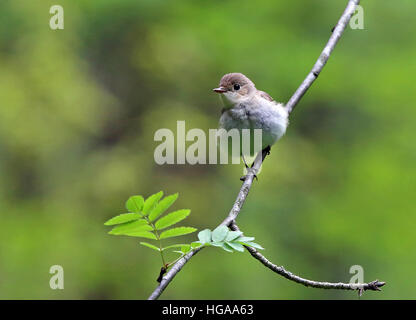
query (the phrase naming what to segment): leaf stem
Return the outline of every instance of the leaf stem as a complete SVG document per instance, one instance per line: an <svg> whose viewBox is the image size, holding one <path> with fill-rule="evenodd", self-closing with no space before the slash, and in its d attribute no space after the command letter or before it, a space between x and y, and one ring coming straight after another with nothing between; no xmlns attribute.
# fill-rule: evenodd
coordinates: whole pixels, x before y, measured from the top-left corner
<svg viewBox="0 0 416 320"><path fill-rule="evenodd" d="M168 264L166 264L162 249L162 245L160 237L156 229L155 225L151 222L147 216L145 216L145 218L149 225L151 225L155 234L156 237L159 243L159 251L161 256L162 264L164 268L167 268Z"/></svg>

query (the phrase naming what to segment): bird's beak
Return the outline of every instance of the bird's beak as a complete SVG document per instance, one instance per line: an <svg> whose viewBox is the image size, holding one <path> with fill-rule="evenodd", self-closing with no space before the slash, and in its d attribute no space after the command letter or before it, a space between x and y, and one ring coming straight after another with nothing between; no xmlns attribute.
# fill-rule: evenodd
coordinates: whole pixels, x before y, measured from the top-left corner
<svg viewBox="0 0 416 320"><path fill-rule="evenodd" d="M227 92L227 89L223 87L217 87L219 88L214 88L213 91L217 93L223 93Z"/></svg>

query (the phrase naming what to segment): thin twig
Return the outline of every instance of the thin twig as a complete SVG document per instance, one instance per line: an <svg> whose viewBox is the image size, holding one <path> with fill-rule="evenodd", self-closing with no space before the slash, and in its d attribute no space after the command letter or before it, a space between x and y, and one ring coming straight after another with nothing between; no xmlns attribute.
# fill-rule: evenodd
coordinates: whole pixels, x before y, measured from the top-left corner
<svg viewBox="0 0 416 320"><path fill-rule="evenodd" d="M305 79L290 99L286 105L289 114L291 113L306 92L319 75L326 64L330 56L338 41L342 35L350 20L355 11L356 7L360 2L360 0L349 0L348 4L345 10L334 29L330 38L312 69Z"/></svg>
<svg viewBox="0 0 416 320"><path fill-rule="evenodd" d="M368 290L377 291L381 291L381 287L385 285L385 282L381 282L377 280L367 283L345 283L337 282L339 283L324 282L316 281L303 278L296 275L287 270L282 266L278 266L274 264L261 254L254 248L246 246L245 247L248 251L254 258L258 260L265 266L276 273L290 280L306 286L311 287L325 289L355 290L358 290L360 297L364 291ZM231 222L229 228L235 231L241 231L238 227L235 222Z"/></svg>
<svg viewBox="0 0 416 320"><path fill-rule="evenodd" d="M317 61L311 71L290 99L286 106L290 114L295 107L306 92L319 75L329 58L334 48L349 22L360 0L349 0L348 4L345 10L337 24L329 40ZM250 190L254 179L267 153L258 154L252 167L248 171L238 195L231 210L226 218L221 224L229 226L233 223L239 214ZM191 258L203 248L203 246L188 253L171 267L171 268L163 277L160 283L150 296L149 300L157 299L176 275ZM282 267L275 266L253 248L247 248L252 255L266 266L289 279L308 286L317 287L326 282L318 282L301 278L287 271ZM377 290L385 283L379 281L364 284L366 287L359 291L361 294L363 290ZM354 290L351 284L344 288L342 284L329 284L333 286L327 288Z"/></svg>
<svg viewBox="0 0 416 320"><path fill-rule="evenodd" d="M236 219L241 210L252 184L254 177L258 171L264 158L266 155L266 153L259 153L256 158L252 167L248 171L242 186L232 208L227 217L220 225L228 225ZM157 299L176 275L191 258L197 253L205 247L201 247L191 251L188 253L171 267L171 269L164 275L156 289L152 293L148 299L153 300Z"/></svg>

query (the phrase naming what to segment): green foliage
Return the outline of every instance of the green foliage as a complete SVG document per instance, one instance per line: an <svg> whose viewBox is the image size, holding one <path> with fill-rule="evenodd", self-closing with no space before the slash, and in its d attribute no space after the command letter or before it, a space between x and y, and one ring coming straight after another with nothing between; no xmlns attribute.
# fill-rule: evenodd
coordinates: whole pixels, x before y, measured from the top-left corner
<svg viewBox="0 0 416 320"><path fill-rule="evenodd" d="M140 212L142 209L144 204L144 200L142 196L133 196L129 198L126 203L126 209L131 212L136 213L140 213Z"/></svg>
<svg viewBox="0 0 416 320"><path fill-rule="evenodd" d="M171 213L160 219L155 223L155 227L157 230L161 230L174 224L175 224L184 219L190 214L190 210L188 209L183 209Z"/></svg>
<svg viewBox="0 0 416 320"><path fill-rule="evenodd" d="M142 196L136 195L129 198L126 203L126 207L129 213L119 215L105 222L105 225L115 225L109 233L113 235L122 235L150 239L158 241L159 247L146 242L140 242L140 244L153 250L159 251L162 259L163 267L167 268L175 262L166 263L165 258L163 253L168 249L177 248L181 248L181 251L173 251L183 254L187 252L191 249L191 245L179 244L173 244L163 248L161 240L163 239L181 236L194 232L198 229L191 227L177 227L166 230L159 234L159 231L172 226L185 219L190 213L190 209L183 209L172 212L162 217L161 216L176 200L178 196L177 193L166 197L160 201L164 193L161 191L150 196L145 201Z"/></svg>
<svg viewBox="0 0 416 320"><path fill-rule="evenodd" d="M259 244L252 242L255 238L253 237L245 237L241 231L230 231L227 227L222 225L218 227L213 231L206 229L198 233L198 237L201 244L206 245L210 245L214 246L219 247L228 252L238 251L243 252L244 250L244 246L253 247L259 249L264 249Z"/></svg>
<svg viewBox="0 0 416 320"><path fill-rule="evenodd" d="M188 234L196 231L198 229L191 227L179 227L171 229L170 229L161 233L160 238L161 239L175 237Z"/></svg>
<svg viewBox="0 0 416 320"><path fill-rule="evenodd" d="M160 198L163 196L163 192L161 190L160 192L152 195L146 199L143 206L143 210L142 210L144 215L148 215L157 204Z"/></svg>
<svg viewBox="0 0 416 320"><path fill-rule="evenodd" d="M127 213L125 214L121 214L109 220L104 224L107 225L113 225L130 222L130 221L134 221L141 218L142 216L142 215L135 213Z"/></svg>
<svg viewBox="0 0 416 320"><path fill-rule="evenodd" d="M149 215L149 219L152 223L155 220L169 208L176 200L178 196L178 193L171 195L166 197L159 202Z"/></svg>
<svg viewBox="0 0 416 320"><path fill-rule="evenodd" d="M147 242L139 242L144 246L160 253L162 262L162 266L166 269L173 265L176 261L192 250L204 246L210 246L219 247L228 252L238 251L243 252L244 246L248 246L263 249L261 246L253 242L254 237L245 237L241 231L231 231L225 226L220 226L212 231L208 229L199 232L198 237L199 241L192 242L191 244L174 244L163 247L161 240L181 236L195 232L198 229L191 227L175 227L170 229L164 230L165 229L174 225L188 217L192 210L184 209L177 210L162 216L165 212L177 199L178 193L166 197L161 200L164 192L161 191L150 196L145 200L142 196L131 196L126 203L126 207L130 212L116 216L105 222L105 225L114 226L108 234L117 235L122 235L150 239L158 241L158 246L152 244ZM166 262L164 252L169 249L178 249L171 252L181 254L178 258L171 262ZM160 229L165 231L159 233Z"/></svg>

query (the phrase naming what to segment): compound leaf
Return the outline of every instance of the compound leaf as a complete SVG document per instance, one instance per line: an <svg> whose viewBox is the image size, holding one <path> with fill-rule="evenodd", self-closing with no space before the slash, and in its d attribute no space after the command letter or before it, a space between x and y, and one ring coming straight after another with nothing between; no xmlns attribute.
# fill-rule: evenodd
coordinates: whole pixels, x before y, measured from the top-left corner
<svg viewBox="0 0 416 320"><path fill-rule="evenodd" d="M249 242L254 240L256 238L252 237L240 236L242 237L237 238L236 241L243 242Z"/></svg>
<svg viewBox="0 0 416 320"><path fill-rule="evenodd" d="M243 242L245 243L241 243L250 247L252 247L263 250L264 248L260 245L256 243L252 242Z"/></svg>
<svg viewBox="0 0 416 320"><path fill-rule="evenodd" d="M191 210L187 209L182 209L173 212L159 219L155 224L155 229L160 230L166 228L179 222L184 219L189 215Z"/></svg>
<svg viewBox="0 0 416 320"><path fill-rule="evenodd" d="M141 209L142 210L144 203L144 199L142 196L138 195L134 196L132 196L127 200L126 205L126 209L131 212L136 213L140 213Z"/></svg>
<svg viewBox="0 0 416 320"><path fill-rule="evenodd" d="M211 241L211 237L212 233L211 230L207 229L206 229L204 230L203 230L198 233L198 237L199 241L203 244L206 243L210 243Z"/></svg>
<svg viewBox="0 0 416 320"><path fill-rule="evenodd" d="M158 203L150 213L149 216L149 220L152 221L156 220L159 216L165 212L176 200L178 196L178 193L171 195L164 198Z"/></svg>
<svg viewBox="0 0 416 320"><path fill-rule="evenodd" d="M231 241L239 237L244 233L240 231L229 231L225 239L226 243L227 242Z"/></svg>
<svg viewBox="0 0 416 320"><path fill-rule="evenodd" d="M147 247L157 251L159 251L161 250L157 247L153 245L146 242L140 242L140 244Z"/></svg>
<svg viewBox="0 0 416 320"><path fill-rule="evenodd" d="M130 232L126 232L120 235L132 236L137 237L141 237L149 239L157 240L156 236L152 233L148 231L132 231Z"/></svg>
<svg viewBox="0 0 416 320"><path fill-rule="evenodd" d="M122 234L126 232L137 231L150 231L154 229L151 226L146 223L148 222L142 219L138 220L132 221L115 226L115 227L108 233L116 235L118 234Z"/></svg>
<svg viewBox="0 0 416 320"><path fill-rule="evenodd" d="M232 242L226 242L227 246L228 245L233 249L237 251L243 252L244 251L244 247L240 243Z"/></svg>
<svg viewBox="0 0 416 320"><path fill-rule="evenodd" d="M126 214L121 214L110 219L103 224L106 225L113 225L120 224L132 221L137 220L141 218L141 215L136 213L124 213Z"/></svg>
<svg viewBox="0 0 416 320"><path fill-rule="evenodd" d="M229 231L229 230L227 226L222 225L218 227L212 232L212 241L215 242L219 242L223 241L226 237Z"/></svg>
<svg viewBox="0 0 416 320"><path fill-rule="evenodd" d="M191 227L178 227L176 228L170 229L165 231L160 234L160 239L162 239L179 236L191 233L196 231L198 229Z"/></svg>
<svg viewBox="0 0 416 320"><path fill-rule="evenodd" d="M144 214L147 215L151 212L157 203L163 195L163 191L161 191L157 193L150 196L145 200L142 211L143 211Z"/></svg>

